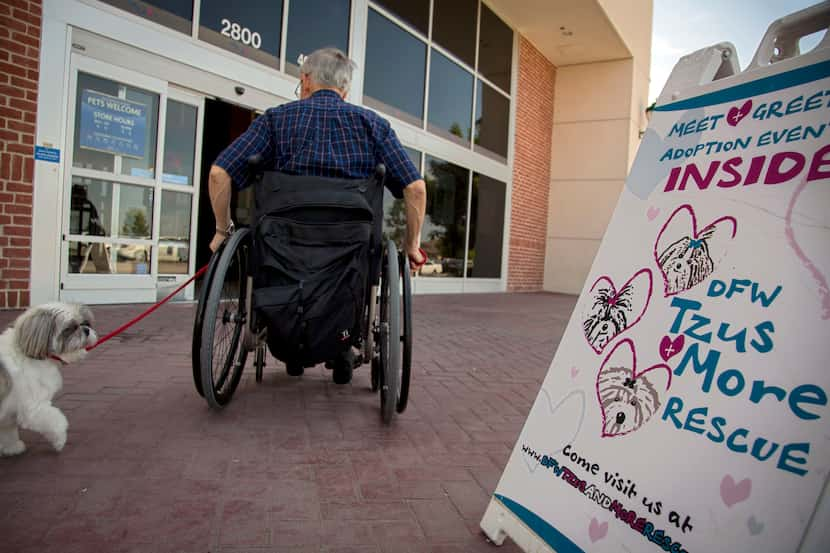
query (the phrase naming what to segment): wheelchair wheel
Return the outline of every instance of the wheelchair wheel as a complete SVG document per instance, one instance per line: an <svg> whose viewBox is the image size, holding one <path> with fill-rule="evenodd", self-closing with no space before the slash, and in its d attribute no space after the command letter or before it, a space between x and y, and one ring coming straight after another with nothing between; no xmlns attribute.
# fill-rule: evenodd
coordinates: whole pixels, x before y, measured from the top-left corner
<svg viewBox="0 0 830 553"><path fill-rule="evenodd" d="M201 345L205 306L207 302L207 298L217 263L224 248L224 242L215 254L211 256L207 269L203 277L197 303L192 339L192 348L191 353L193 381L196 389L200 396L204 396L201 377Z"/></svg>
<svg viewBox="0 0 830 553"><path fill-rule="evenodd" d="M242 228L233 233L227 241L219 256L206 298L202 329L200 357L202 392L209 405L214 408L221 408L229 402L240 380L247 356L243 338L247 322L246 302L248 257L251 244L251 236L248 229Z"/></svg>
<svg viewBox="0 0 830 553"><path fill-rule="evenodd" d="M401 279L401 307L402 333L401 337L402 353L399 392L396 407L397 413L403 413L407 406L411 371L412 339L412 309L410 267L408 257L403 251L399 253L399 263Z"/></svg>
<svg viewBox="0 0 830 553"><path fill-rule="evenodd" d="M398 400L399 382L399 373L401 366L401 324L400 280L397 250L393 241L389 240L387 244L383 261L381 281L380 308L380 380L381 414L384 423L389 425L395 412Z"/></svg>

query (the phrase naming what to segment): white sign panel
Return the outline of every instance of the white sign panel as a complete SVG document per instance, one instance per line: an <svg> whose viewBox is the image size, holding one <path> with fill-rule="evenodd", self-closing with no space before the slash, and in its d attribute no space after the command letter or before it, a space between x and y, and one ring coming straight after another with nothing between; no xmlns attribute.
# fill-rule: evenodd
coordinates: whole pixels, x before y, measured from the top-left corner
<svg viewBox="0 0 830 553"><path fill-rule="evenodd" d="M797 550L826 483L830 466L830 180L830 64L825 53L784 70L760 72L763 77L658 107L557 353L498 486L494 499L503 516L514 516L545 545L532 550L612 552L778 552ZM481 526L498 528L489 512Z"/></svg>

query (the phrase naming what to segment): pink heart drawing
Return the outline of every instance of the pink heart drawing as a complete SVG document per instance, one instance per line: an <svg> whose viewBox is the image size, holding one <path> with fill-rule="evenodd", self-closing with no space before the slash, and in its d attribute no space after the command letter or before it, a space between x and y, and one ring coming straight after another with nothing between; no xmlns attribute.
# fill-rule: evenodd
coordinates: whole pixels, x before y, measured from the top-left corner
<svg viewBox="0 0 830 553"><path fill-rule="evenodd" d="M579 371L578 367L572 366L570 370L571 377L572 379L576 377L578 375Z"/></svg>
<svg viewBox="0 0 830 553"><path fill-rule="evenodd" d="M722 480L720 486L720 491L721 497L726 506L730 508L734 505L749 498L751 491L751 479L746 478L736 484L731 475L725 475Z"/></svg>
<svg viewBox="0 0 830 553"><path fill-rule="evenodd" d="M653 206L650 206L647 211L646 214L649 221L653 221L659 214L661 209Z"/></svg>
<svg viewBox="0 0 830 553"><path fill-rule="evenodd" d="M726 119L728 124L731 126L736 126L745 117L750 113L753 103L751 99L748 99L741 107L733 107L729 109Z"/></svg>
<svg viewBox="0 0 830 553"><path fill-rule="evenodd" d="M664 369L668 376L665 391L671 386L672 375L670 367L664 364L657 364L649 367L642 371L637 370L636 350L631 339L626 338L617 343L605 359L597 376L596 387L598 400L601 408L602 426L602 437L613 437L627 434L641 428L660 407L661 403L658 391L651 379L656 373L647 376L648 373L657 369Z"/></svg>
<svg viewBox="0 0 830 553"><path fill-rule="evenodd" d="M654 256L663 276L666 297L688 290L707 279L724 256L731 241L736 236L737 226L736 218L729 216L720 217L699 230L695 213L691 205L683 204L674 211L660 230L654 245Z"/></svg>
<svg viewBox="0 0 830 553"><path fill-rule="evenodd" d="M602 276L597 279L589 291L583 314L583 329L586 339L593 350L599 354L618 335L635 325L642 318L649 304L653 288L653 279L651 270L646 267L637 272L618 290L609 276Z"/></svg>
<svg viewBox="0 0 830 553"><path fill-rule="evenodd" d="M600 524L597 519L593 517L590 523L589 528L589 537L592 543L604 538L607 534L608 530L608 523L607 521Z"/></svg>
<svg viewBox="0 0 830 553"><path fill-rule="evenodd" d="M667 361L676 354L680 353L683 348L685 341L684 335L679 335L673 340L667 335L662 338L660 344L659 349L661 358L665 361Z"/></svg>

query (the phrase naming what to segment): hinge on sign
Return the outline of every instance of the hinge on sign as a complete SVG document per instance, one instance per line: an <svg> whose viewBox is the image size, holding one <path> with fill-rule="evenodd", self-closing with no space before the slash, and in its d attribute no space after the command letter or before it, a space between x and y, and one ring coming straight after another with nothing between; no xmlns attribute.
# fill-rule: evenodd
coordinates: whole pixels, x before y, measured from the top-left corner
<svg viewBox="0 0 830 553"><path fill-rule="evenodd" d="M66 234L62 234L62 241L66 241Z"/></svg>
<svg viewBox="0 0 830 553"><path fill-rule="evenodd" d="M60 285L60 290L63 290L64 288L64 283L61 282Z"/></svg>
<svg viewBox="0 0 830 553"><path fill-rule="evenodd" d="M86 51L86 48L82 45L78 43L73 43L72 45L73 49L75 49L81 51Z"/></svg>

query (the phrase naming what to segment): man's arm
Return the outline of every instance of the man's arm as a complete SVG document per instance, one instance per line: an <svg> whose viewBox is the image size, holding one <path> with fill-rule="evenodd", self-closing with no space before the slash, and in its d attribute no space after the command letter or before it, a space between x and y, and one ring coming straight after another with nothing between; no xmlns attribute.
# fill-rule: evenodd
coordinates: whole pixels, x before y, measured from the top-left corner
<svg viewBox="0 0 830 553"><path fill-rule="evenodd" d="M210 245L211 252L215 252L227 236L226 230L229 226L231 221L230 212L231 184L232 179L228 173L221 167L214 165L210 168L209 179L209 194L216 224L216 231Z"/></svg>
<svg viewBox="0 0 830 553"><path fill-rule="evenodd" d="M404 188L404 199L407 225L406 240L405 246L408 257L413 265L420 265L425 261L424 257L420 252L420 236L425 214L426 204L426 186L424 180L420 179L411 183Z"/></svg>

